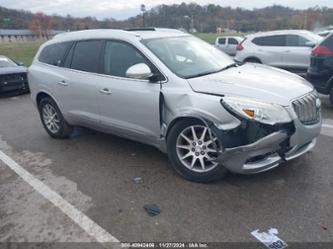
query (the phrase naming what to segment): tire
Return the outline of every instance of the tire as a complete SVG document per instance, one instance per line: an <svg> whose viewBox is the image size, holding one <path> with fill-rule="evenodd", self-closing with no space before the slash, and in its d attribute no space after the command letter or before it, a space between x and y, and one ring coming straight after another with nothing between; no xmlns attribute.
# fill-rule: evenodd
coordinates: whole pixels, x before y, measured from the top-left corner
<svg viewBox="0 0 333 249"><path fill-rule="evenodd" d="M187 119L178 122L172 127L167 138L167 146L169 159L171 162L175 170L184 178L191 181L204 183L216 181L221 179L226 175L227 171L223 166L210 161L207 157L213 158L217 156L216 152L207 130L206 131L203 140L202 135L204 129L207 129L201 121L194 119ZM194 144L190 145L189 141L186 141L182 135L183 134L193 142L191 139L196 140L191 134L193 135L192 127L193 127L199 138L196 143L196 147L194 149ZM189 153L194 154L183 159L181 158ZM206 169L203 169L202 164L202 160L205 165L206 163ZM195 161L193 167L191 168L193 161ZM195 153L200 155L195 157ZM214 152L209 152L213 149ZM201 146L199 144L201 140ZM206 145L206 148L202 147ZM204 155L200 153L205 153ZM204 158L200 159L200 157Z"/></svg>
<svg viewBox="0 0 333 249"><path fill-rule="evenodd" d="M248 58L244 60L246 62L257 63L261 64L261 61L259 59L255 58Z"/></svg>
<svg viewBox="0 0 333 249"><path fill-rule="evenodd" d="M329 98L330 100L330 102L333 106L333 85L330 90Z"/></svg>
<svg viewBox="0 0 333 249"><path fill-rule="evenodd" d="M48 97L46 97L41 100L38 107L39 107L40 118L43 125L48 134L52 137L58 139L68 138L72 132L73 131L73 127L67 123L57 105L54 100ZM51 119L50 118L51 115L55 115L51 122L47 123L47 118Z"/></svg>

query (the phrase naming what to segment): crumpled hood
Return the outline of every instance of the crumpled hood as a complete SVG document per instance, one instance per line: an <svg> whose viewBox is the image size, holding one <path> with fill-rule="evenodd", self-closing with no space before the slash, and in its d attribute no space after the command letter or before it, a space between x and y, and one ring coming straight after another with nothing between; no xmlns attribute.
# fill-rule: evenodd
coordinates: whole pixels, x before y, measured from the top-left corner
<svg viewBox="0 0 333 249"><path fill-rule="evenodd" d="M269 103L279 104L285 106L289 105L291 100L304 95L314 90L311 84L301 77L283 70L259 64L247 63L241 66L232 68L218 73L192 79L188 79L189 84L195 92L214 94L229 96L236 96L249 98Z"/></svg>
<svg viewBox="0 0 333 249"><path fill-rule="evenodd" d="M23 66L17 66L15 67L0 67L0 75L8 74L21 73L25 73L27 72L27 68Z"/></svg>

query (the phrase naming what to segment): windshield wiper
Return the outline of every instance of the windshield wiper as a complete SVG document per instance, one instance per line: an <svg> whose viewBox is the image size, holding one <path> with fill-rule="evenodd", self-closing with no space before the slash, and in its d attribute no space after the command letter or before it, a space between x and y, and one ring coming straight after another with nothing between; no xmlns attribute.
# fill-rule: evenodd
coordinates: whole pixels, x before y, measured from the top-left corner
<svg viewBox="0 0 333 249"><path fill-rule="evenodd" d="M219 71L220 70L216 71L205 72L197 74L196 74L185 77L187 79L199 77L215 73Z"/></svg>
<svg viewBox="0 0 333 249"><path fill-rule="evenodd" d="M233 67L236 67L240 65L237 63L231 63L233 64L229 64L229 65L225 67L218 71L223 71Z"/></svg>
<svg viewBox="0 0 333 249"><path fill-rule="evenodd" d="M193 75L191 75L187 77L186 78L186 79L199 77L207 75L216 73L224 71L229 69L233 67L236 67L243 64L239 63L235 63L237 62L233 63L232 63L218 70L214 71L206 72Z"/></svg>

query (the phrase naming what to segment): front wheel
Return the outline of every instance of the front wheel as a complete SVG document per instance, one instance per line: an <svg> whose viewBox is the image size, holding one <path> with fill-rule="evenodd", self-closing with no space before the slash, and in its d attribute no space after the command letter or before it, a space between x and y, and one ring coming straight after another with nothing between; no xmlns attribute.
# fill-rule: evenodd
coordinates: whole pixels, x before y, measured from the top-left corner
<svg viewBox="0 0 333 249"><path fill-rule="evenodd" d="M210 182L218 180L224 177L227 171L223 166L214 161L218 155L217 151L221 146L214 134L212 134L212 138L209 134L208 129L200 120L188 119L187 120L181 121L175 124L171 129L168 136L167 141L168 152L169 158L176 171L185 178L191 181L198 182Z"/></svg>
<svg viewBox="0 0 333 249"><path fill-rule="evenodd" d="M73 127L68 124L61 113L57 105L53 99L49 98L44 98L40 101L39 106L39 111L41 120L44 127L47 132L51 137L56 138L66 138L72 133Z"/></svg>

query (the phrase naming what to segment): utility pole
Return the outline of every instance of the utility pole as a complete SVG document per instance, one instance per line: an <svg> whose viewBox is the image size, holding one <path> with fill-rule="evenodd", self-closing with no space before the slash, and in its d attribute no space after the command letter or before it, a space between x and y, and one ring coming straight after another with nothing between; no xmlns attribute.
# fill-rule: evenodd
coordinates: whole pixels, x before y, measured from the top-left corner
<svg viewBox="0 0 333 249"><path fill-rule="evenodd" d="M142 18L142 26L145 27L145 16L146 8L144 4L141 4Z"/></svg>

